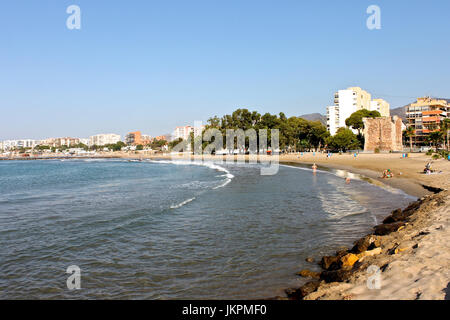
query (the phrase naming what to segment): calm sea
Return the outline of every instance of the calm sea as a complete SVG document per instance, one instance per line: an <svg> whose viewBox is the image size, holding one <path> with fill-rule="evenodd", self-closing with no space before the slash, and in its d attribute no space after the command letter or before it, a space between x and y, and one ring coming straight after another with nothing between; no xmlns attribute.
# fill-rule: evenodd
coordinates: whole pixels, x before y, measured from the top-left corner
<svg viewBox="0 0 450 320"><path fill-rule="evenodd" d="M130 162L126 160L47 160L43 161L0 161L0 299L55 299L60 298L105 299L232 299L265 298L283 294L284 288L301 285L305 280L294 275L302 268L316 269L316 265L305 262L305 258L330 254L340 246L347 246L370 229L393 209L406 206L414 198L395 190L386 190L355 178L347 185L340 172L320 171L314 175L308 168L283 165L275 176L260 176L260 165L217 164L207 163L200 165L185 162L155 161ZM65 271L71 264L81 268L81 290L69 290L65 282L69 276Z"/></svg>

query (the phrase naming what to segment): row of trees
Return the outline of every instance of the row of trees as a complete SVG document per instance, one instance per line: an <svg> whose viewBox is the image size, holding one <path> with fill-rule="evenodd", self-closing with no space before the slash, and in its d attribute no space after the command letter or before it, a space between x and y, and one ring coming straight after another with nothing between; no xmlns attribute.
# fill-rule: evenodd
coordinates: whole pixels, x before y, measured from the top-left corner
<svg viewBox="0 0 450 320"><path fill-rule="evenodd" d="M344 151L361 148L363 144L362 138L360 138L356 135L350 129L344 128L339 129L335 136L331 136L324 125L319 121L309 121L299 117L287 117L282 112L277 115L266 113L262 115L256 111L250 111L247 109L237 109L231 114L220 117L216 116L208 119L205 130L212 129L218 129L222 135L224 148L233 150L236 146L236 140L233 146L226 146L226 134L228 129L236 130L241 129L245 131L253 128L257 134L258 145L259 143L259 129L267 129L267 145L271 147L271 142L270 129L279 129L279 147L282 152L289 152L308 151L324 149L332 151ZM380 116L378 112L368 114L360 111L359 113L350 117L348 125L360 131L363 127L362 118ZM202 141L202 136L194 137L192 132L190 141L192 151L195 145L201 145L203 149L210 143L214 141L214 136L209 143ZM169 149L179 145L186 146L189 142L179 139L169 143ZM245 148L249 147L248 137L245 142Z"/></svg>

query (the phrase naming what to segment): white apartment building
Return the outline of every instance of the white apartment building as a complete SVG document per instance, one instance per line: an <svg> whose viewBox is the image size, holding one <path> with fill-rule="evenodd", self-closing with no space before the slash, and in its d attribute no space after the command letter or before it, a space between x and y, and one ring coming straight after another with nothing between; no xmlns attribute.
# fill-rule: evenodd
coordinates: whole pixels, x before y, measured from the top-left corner
<svg viewBox="0 0 450 320"><path fill-rule="evenodd" d="M121 136L116 134L111 133L109 134L100 134L92 136L89 139L89 144L90 146L94 145L101 146L109 144L114 144L120 141L121 140Z"/></svg>
<svg viewBox="0 0 450 320"><path fill-rule="evenodd" d="M202 132L205 127L204 125L194 127L190 126L184 126L176 127L172 135L172 141L176 140L180 138L184 140L188 140L190 136L191 132L194 132L194 137L200 136Z"/></svg>
<svg viewBox="0 0 450 320"><path fill-rule="evenodd" d="M371 94L364 90L358 87L350 87L350 88L336 92L334 96L334 106L327 106L327 128L331 135L335 135L339 128L346 127L345 120L353 113L359 110L364 109L372 111L376 110L380 112L381 116L389 116L390 112L389 109L390 107L388 103L382 99L371 99Z"/></svg>
<svg viewBox="0 0 450 320"><path fill-rule="evenodd" d="M40 144L40 140L25 139L21 139L19 140L7 140L3 141L1 146L0 149L7 150L23 148L33 148Z"/></svg>

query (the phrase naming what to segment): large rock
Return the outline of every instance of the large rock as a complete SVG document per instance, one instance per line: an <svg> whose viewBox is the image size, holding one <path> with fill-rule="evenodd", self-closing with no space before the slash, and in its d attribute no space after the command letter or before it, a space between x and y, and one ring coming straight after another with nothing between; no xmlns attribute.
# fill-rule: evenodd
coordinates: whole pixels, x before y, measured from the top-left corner
<svg viewBox="0 0 450 320"><path fill-rule="evenodd" d="M306 270L302 270L296 274L303 277L309 277L319 279L320 277L320 272L315 272L305 269Z"/></svg>
<svg viewBox="0 0 450 320"><path fill-rule="evenodd" d="M378 225L374 227L375 231L375 235L387 235L398 230L400 227L405 226L405 222L396 222L394 223L384 224Z"/></svg>
<svg viewBox="0 0 450 320"><path fill-rule="evenodd" d="M288 297L291 299L301 300L302 299L309 294L315 291L319 288L320 284L320 281L311 281L306 283L301 287L297 289L288 289L285 291Z"/></svg>
<svg viewBox="0 0 450 320"><path fill-rule="evenodd" d="M340 259L341 265L341 267L352 267L359 259L360 258L356 255L352 253L350 253L344 256Z"/></svg>
<svg viewBox="0 0 450 320"><path fill-rule="evenodd" d="M381 246L381 242L379 237L374 235L368 235L364 237L355 242L353 248L349 251L352 253L358 254L362 252L376 248Z"/></svg>
<svg viewBox="0 0 450 320"><path fill-rule="evenodd" d="M343 282L349 279L352 273L352 271L344 269L340 269L340 270L327 271L323 271L321 274L320 279L323 280L328 283L333 282Z"/></svg>
<svg viewBox="0 0 450 320"><path fill-rule="evenodd" d="M339 264L340 260L340 257L338 256L323 256L321 260L320 265L324 270L336 270L340 268Z"/></svg>
<svg viewBox="0 0 450 320"><path fill-rule="evenodd" d="M348 251L343 249L343 250L338 251L335 256L323 256L319 264L325 270L337 270L341 268L341 263L340 259L348 253Z"/></svg>
<svg viewBox="0 0 450 320"><path fill-rule="evenodd" d="M377 248L360 253L356 256L358 256L358 258L362 258L368 256L372 256L376 255L381 254L382 250L379 246L378 248Z"/></svg>

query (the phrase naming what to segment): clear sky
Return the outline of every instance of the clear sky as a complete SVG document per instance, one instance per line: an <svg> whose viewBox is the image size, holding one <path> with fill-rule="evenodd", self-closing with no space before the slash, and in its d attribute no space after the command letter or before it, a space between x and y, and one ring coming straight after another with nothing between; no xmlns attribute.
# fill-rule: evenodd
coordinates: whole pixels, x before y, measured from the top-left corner
<svg viewBox="0 0 450 320"><path fill-rule="evenodd" d="M413 0L368 1L362 0L323 1L207 0L203 1L101 0L8 0L0 3L0 139L60 137L64 136L85 137L99 133L124 133L137 130L153 136L171 132L176 125L192 124L196 120L206 121L210 116L227 114L239 107L271 113L284 112L288 116L317 112L324 113L327 105L333 104L333 92L351 86L360 86L372 93L373 97L385 98L394 107L405 105L418 96L428 95L450 98L450 0L417 1ZM81 30L69 30L66 26L66 8L73 3L81 7ZM367 6L375 4L381 7L381 30L369 30L366 26Z"/></svg>

